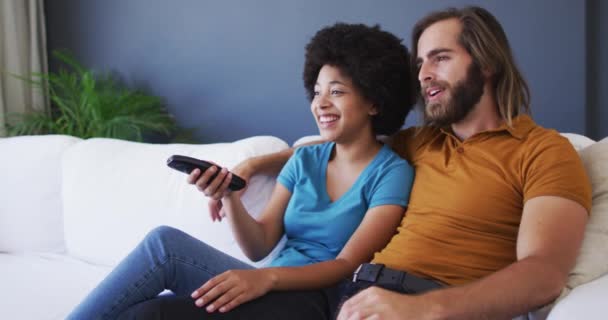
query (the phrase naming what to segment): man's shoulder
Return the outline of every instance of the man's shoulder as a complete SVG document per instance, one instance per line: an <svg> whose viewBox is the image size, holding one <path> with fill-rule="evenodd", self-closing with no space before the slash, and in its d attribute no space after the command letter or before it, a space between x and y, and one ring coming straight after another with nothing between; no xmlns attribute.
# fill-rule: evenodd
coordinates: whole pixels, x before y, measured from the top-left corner
<svg viewBox="0 0 608 320"><path fill-rule="evenodd" d="M563 149L574 150L574 148L568 139L560 134L559 132L554 129L550 129L542 127L543 126L535 125L529 132L526 137L522 141L523 146L530 151L535 151L550 149L556 149L554 148Z"/></svg>
<svg viewBox="0 0 608 320"><path fill-rule="evenodd" d="M434 127L422 126L421 127L413 126L399 131L391 137L390 143L394 150L398 151L402 150L407 146L411 147L415 145L419 145L427 141L431 140L439 134L440 134L440 130Z"/></svg>

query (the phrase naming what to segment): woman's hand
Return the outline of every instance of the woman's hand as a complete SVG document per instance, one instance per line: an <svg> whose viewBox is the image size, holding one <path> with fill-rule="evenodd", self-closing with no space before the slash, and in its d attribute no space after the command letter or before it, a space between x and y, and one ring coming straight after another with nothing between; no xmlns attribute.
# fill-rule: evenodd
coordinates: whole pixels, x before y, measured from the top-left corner
<svg viewBox="0 0 608 320"><path fill-rule="evenodd" d="M207 312L213 312L217 310L221 312L226 312L236 307L241 304L259 297L269 292L272 288L276 278L268 269L255 269L251 270L229 270L209 280L198 289L193 292L191 296L195 300L195 305L199 307L206 306Z"/></svg>
<svg viewBox="0 0 608 320"><path fill-rule="evenodd" d="M225 218L225 212L224 212L221 200L212 197L208 202L208 206L210 214L212 221L221 221L224 216ZM254 173L252 169L248 160L244 160L230 171L242 178L246 181L249 181L251 177ZM248 183L245 188L235 193L240 197L247 189ZM224 190L218 190L218 192L227 192Z"/></svg>
<svg viewBox="0 0 608 320"><path fill-rule="evenodd" d="M231 176L230 172L225 168L221 168L215 164L206 170L201 175L201 170L197 168L192 171L187 178L187 182L196 186L198 190L204 193L208 197L218 200L222 198L229 191L228 186L230 182ZM213 175L217 173L216 177L212 179Z"/></svg>

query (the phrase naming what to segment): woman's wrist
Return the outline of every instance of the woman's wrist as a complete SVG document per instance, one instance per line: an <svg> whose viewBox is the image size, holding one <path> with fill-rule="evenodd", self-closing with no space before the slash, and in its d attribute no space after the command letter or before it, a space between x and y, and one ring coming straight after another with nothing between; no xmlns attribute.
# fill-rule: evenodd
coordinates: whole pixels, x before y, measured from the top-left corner
<svg viewBox="0 0 608 320"><path fill-rule="evenodd" d="M240 196L236 193L238 192L229 191L221 200L225 211L228 216L230 216L235 210L235 205L237 201L241 201Z"/></svg>
<svg viewBox="0 0 608 320"><path fill-rule="evenodd" d="M276 268L262 268L258 269L268 281L270 290L276 290L279 280L279 276Z"/></svg>

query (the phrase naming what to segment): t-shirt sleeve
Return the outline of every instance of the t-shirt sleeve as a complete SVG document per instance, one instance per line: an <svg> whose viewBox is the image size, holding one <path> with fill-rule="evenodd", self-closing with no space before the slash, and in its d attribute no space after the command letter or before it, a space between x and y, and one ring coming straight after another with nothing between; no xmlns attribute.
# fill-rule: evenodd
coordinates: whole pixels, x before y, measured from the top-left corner
<svg viewBox="0 0 608 320"><path fill-rule="evenodd" d="M404 160L402 160L392 165L381 173L371 192L369 207L370 209L376 206L385 205L398 205L403 207L407 207L412 184L414 177L414 169Z"/></svg>
<svg viewBox="0 0 608 320"><path fill-rule="evenodd" d="M547 137L540 143L531 150L523 165L524 185L523 191L524 195L524 203L528 200L540 196L556 196L566 198L574 201L580 204L590 213L592 199L590 182L580 158L571 144L564 138L556 134L553 136Z"/></svg>
<svg viewBox="0 0 608 320"><path fill-rule="evenodd" d="M402 158L412 163L416 163L415 155L418 149L426 145L430 139L434 139L437 135L437 128L429 127L411 127L400 131L390 137L389 144L392 150Z"/></svg>
<svg viewBox="0 0 608 320"><path fill-rule="evenodd" d="M389 144L392 150L403 158L409 160L407 161L412 161L411 156L410 148L412 147L413 137L416 132L416 127L411 127L404 130L399 131L392 136L391 136L389 140Z"/></svg>
<svg viewBox="0 0 608 320"><path fill-rule="evenodd" d="M278 176L277 181L290 191L293 194L293 189L296 183L298 175L298 163L300 162L301 154L303 148L297 148L294 153L283 167Z"/></svg>

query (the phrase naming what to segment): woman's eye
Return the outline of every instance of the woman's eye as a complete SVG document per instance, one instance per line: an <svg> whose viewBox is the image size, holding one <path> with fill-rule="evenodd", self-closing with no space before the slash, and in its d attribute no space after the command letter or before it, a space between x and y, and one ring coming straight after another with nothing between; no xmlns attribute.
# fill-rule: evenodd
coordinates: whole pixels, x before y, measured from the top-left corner
<svg viewBox="0 0 608 320"><path fill-rule="evenodd" d="M436 57L437 61L443 61L448 60L448 57L446 56L438 56Z"/></svg>
<svg viewBox="0 0 608 320"><path fill-rule="evenodd" d="M314 96L318 96L320 94L319 91L314 91L313 94Z"/></svg>
<svg viewBox="0 0 608 320"><path fill-rule="evenodd" d="M333 95L339 95L343 93L342 91L338 90L332 90L331 93Z"/></svg>

